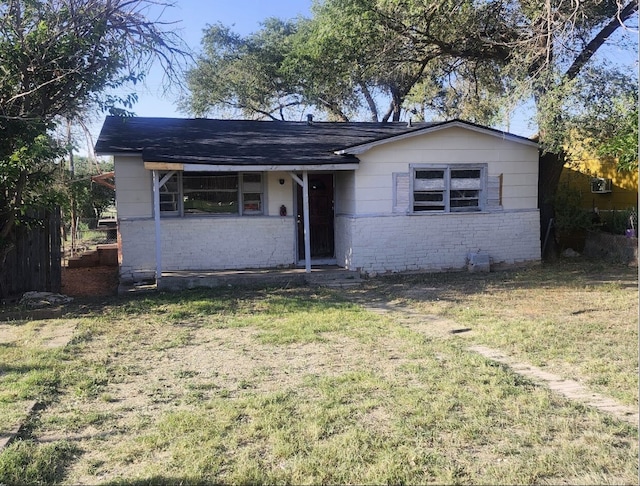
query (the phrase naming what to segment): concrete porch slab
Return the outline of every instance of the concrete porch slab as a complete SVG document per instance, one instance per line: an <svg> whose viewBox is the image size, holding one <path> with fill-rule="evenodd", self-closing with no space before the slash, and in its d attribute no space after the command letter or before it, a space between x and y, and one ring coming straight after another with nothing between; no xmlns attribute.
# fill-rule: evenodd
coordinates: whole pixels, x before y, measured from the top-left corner
<svg viewBox="0 0 640 486"><path fill-rule="evenodd" d="M157 290L166 291L176 291L197 288L211 288L223 286L267 286L308 285L330 286L334 287L351 286L360 282L360 276L358 272L351 271L335 266L320 266L313 268L308 275L303 268L281 269L259 269L208 271L204 270L163 272L162 277L157 284Z"/></svg>

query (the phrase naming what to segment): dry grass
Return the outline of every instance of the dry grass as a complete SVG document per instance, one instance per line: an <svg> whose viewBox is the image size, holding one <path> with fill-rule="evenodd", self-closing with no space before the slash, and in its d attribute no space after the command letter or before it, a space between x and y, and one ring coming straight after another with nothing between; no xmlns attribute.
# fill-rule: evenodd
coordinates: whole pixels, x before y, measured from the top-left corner
<svg viewBox="0 0 640 486"><path fill-rule="evenodd" d="M315 289L227 289L114 300L94 310L81 306L56 322L72 319L77 326L74 341L59 358L65 366L55 368L59 392L30 424L25 450L44 454L53 443L66 467L53 478L65 484L332 483L599 484L635 483L637 479L637 429L598 411L567 400L466 349L472 344L488 344L561 374L583 379L588 385L637 407L637 346L637 327L628 323L636 316L637 290L632 271L573 264L493 274L395 277L368 281L364 289L338 292ZM0 454L0 482L11 483L17 463L30 464L17 445ZM471 327L471 332L450 335L449 329ZM596 364L612 362L613 370Z"/></svg>

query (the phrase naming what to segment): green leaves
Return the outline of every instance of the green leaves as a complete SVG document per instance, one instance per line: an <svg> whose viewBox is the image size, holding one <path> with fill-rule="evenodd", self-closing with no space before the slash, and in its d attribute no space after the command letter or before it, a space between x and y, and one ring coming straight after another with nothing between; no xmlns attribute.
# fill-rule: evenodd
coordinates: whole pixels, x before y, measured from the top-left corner
<svg viewBox="0 0 640 486"><path fill-rule="evenodd" d="M598 148L599 155L613 157L617 159L617 169L621 172L633 172L638 170L638 109L636 104L635 109L629 110L626 116L612 137L602 143Z"/></svg>
<svg viewBox="0 0 640 486"><path fill-rule="evenodd" d="M59 159L68 150L54 138L53 129L60 119L82 116L90 107L114 114L129 115L137 98L135 91L122 95L112 93L134 85L143 78L152 60L160 60L167 79L177 81L182 72L181 65L187 53L181 40L160 22L149 21L145 15L150 7L167 6L162 1L146 0L132 2L128 0L1 0L0 6L0 157L0 263L4 258L6 242L10 241L13 225L24 223L23 216L30 207L60 203L61 193L53 182Z"/></svg>
<svg viewBox="0 0 640 486"><path fill-rule="evenodd" d="M283 65L290 49L291 39L297 29L293 23L268 18L259 32L243 38L231 31L228 27L218 24L208 27L202 40L203 54L198 61L196 67L187 72L187 82L191 91L191 96L183 101L181 108L198 116L202 116L214 110L231 110L249 118L257 116L275 119L284 119L286 110L301 105L302 101L296 85Z"/></svg>

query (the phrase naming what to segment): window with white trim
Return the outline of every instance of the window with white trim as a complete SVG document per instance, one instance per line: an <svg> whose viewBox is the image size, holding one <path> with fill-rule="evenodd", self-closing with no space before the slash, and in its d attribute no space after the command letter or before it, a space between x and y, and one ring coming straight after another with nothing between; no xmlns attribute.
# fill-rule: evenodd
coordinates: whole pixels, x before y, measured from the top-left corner
<svg viewBox="0 0 640 486"><path fill-rule="evenodd" d="M263 214L264 204L263 174L258 172L239 173L235 172L176 172L160 187L160 209L162 215L188 215L195 214L202 215L206 214L215 215L256 215ZM160 180L168 173L160 173Z"/></svg>
<svg viewBox="0 0 640 486"><path fill-rule="evenodd" d="M412 178L412 212L454 212L481 211L485 204L486 166L480 165L457 164L455 165L437 165L413 166L411 174Z"/></svg>

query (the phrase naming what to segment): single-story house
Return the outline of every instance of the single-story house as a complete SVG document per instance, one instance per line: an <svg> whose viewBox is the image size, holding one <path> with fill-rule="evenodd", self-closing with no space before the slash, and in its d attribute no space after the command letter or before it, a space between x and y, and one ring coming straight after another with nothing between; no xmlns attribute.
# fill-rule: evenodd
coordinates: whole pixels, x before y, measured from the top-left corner
<svg viewBox="0 0 640 486"><path fill-rule="evenodd" d="M440 271L465 268L471 255L481 253L488 256L494 265L540 261L540 229L537 195L538 173L538 144L526 138L458 120L438 123L344 123L322 122L286 122L235 120L107 117L97 142L96 153L114 157L120 269L121 282L161 277L162 271L305 267L308 272L312 265L335 265L369 275L409 271Z"/></svg>

